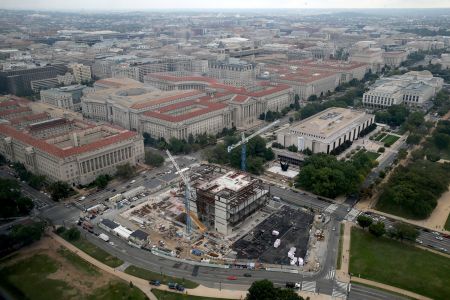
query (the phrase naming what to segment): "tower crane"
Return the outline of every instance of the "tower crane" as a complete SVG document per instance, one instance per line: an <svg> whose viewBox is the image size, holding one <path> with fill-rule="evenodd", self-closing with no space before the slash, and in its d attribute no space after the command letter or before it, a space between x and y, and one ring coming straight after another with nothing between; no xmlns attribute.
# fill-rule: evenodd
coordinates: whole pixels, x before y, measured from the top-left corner
<svg viewBox="0 0 450 300"><path fill-rule="evenodd" d="M241 141L233 145L228 146L227 151L228 149L228 154L229 153L234 149L242 145L241 158L241 170L246 171L246 146L247 142L256 136L266 131L280 122L281 121L277 120L258 130L252 134L247 137L246 138L244 133L241 134Z"/></svg>
<svg viewBox="0 0 450 300"><path fill-rule="evenodd" d="M182 172L177 163L171 154L169 150L165 150L170 160L175 167L179 176L180 176L183 181L185 185L185 198L186 222L186 232L187 236L190 236L191 231L191 227L190 206L190 200L194 198L195 196L193 191L191 188L189 180L186 175Z"/></svg>

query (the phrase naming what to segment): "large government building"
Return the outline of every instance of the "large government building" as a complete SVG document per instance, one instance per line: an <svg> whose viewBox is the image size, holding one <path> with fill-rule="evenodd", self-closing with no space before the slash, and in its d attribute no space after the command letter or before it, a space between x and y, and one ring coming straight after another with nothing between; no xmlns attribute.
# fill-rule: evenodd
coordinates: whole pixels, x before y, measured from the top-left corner
<svg viewBox="0 0 450 300"><path fill-rule="evenodd" d="M443 79L439 77L435 77L428 71L412 71L401 75L387 77L377 80L375 84L363 95L363 104L368 107L377 108L385 108L394 105L403 104L411 107L426 108L431 104L431 99L439 92L443 85Z"/></svg>
<svg viewBox="0 0 450 300"><path fill-rule="evenodd" d="M96 125L77 119L70 119L62 117L55 117L45 112L36 113L31 108L29 101L23 99L11 97L0 98L0 153L9 160L23 163L27 170L35 174L45 175L51 181L63 180L73 185L88 184L101 174L115 174L117 166L126 163L133 165L144 160L143 138L135 132L108 125Z"/></svg>
<svg viewBox="0 0 450 300"><path fill-rule="evenodd" d="M277 136L277 142L286 147L293 145L297 146L299 151L309 149L314 153L329 153L347 140L352 141L358 138L360 132L375 122L375 116L362 111L353 110L344 108L338 108L332 107L299 122L299 123L279 132Z"/></svg>
<svg viewBox="0 0 450 300"><path fill-rule="evenodd" d="M211 78L198 76L187 77L164 74L151 74L146 77L146 84L130 79L123 79L113 78L100 80L95 83L93 91L86 93L82 100L82 111L84 116L96 120L106 121L140 133L146 132L155 138L163 138L167 140L173 137L180 139L187 139L190 134L195 135L206 133L211 134L219 133L225 128L248 128L258 124L258 117L269 110L279 111L293 102L292 90L288 85L264 82L245 88L238 88L220 83Z"/></svg>

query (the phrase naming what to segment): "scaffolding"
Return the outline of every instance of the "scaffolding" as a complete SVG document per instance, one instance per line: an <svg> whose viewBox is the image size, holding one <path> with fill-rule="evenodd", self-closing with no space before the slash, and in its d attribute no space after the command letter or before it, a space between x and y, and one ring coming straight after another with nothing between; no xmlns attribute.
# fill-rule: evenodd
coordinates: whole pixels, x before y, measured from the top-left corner
<svg viewBox="0 0 450 300"><path fill-rule="evenodd" d="M256 178L252 178L249 174L235 171L229 172L219 167L212 167L204 170L201 174L197 174L197 178L193 186L196 191L196 204L198 219L209 228L213 229L217 228L216 223L219 217L227 226L235 226L244 220L260 208L264 206L268 200L268 191L264 189L262 181ZM215 216L218 210L226 210L219 216Z"/></svg>

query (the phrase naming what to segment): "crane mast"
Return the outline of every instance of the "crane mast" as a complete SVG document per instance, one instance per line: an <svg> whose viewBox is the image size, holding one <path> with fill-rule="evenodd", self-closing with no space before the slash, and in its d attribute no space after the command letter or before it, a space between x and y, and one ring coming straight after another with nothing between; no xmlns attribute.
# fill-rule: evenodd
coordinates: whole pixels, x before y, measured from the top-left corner
<svg viewBox="0 0 450 300"><path fill-rule="evenodd" d="M179 176L180 176L185 185L185 198L186 222L186 232L187 236L189 236L191 232L191 228L190 207L190 201L193 195L193 193L190 185L189 178L185 176L179 167L177 163L171 154L169 150L165 150L170 160L175 167Z"/></svg>
<svg viewBox="0 0 450 300"><path fill-rule="evenodd" d="M246 146L247 142L256 136L259 135L264 132L271 128L280 122L281 121L277 120L258 130L252 134L247 137L246 138L244 133L241 134L241 141L233 145L228 146L227 150L229 154L233 149L234 149L242 145L241 152L241 170L246 171Z"/></svg>

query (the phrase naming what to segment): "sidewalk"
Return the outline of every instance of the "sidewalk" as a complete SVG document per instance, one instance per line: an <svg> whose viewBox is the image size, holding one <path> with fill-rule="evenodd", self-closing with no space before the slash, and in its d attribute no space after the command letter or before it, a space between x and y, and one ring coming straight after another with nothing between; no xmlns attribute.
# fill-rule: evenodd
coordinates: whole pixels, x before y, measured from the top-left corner
<svg viewBox="0 0 450 300"><path fill-rule="evenodd" d="M98 268L108 273L118 277L128 282L132 282L134 286L138 287L142 292L144 292L147 297L152 300L158 300L154 294L150 292L150 285L146 280L135 277L119 271L104 264L98 261L80 250L65 240L54 233L49 233L50 237L63 246Z"/></svg>
<svg viewBox="0 0 450 300"><path fill-rule="evenodd" d="M342 238L343 238L342 249L341 268L338 270L336 270L336 279L342 282L350 282L349 270L350 250L351 228L353 225L353 223L345 221L343 221L344 227L344 232Z"/></svg>
<svg viewBox="0 0 450 300"><path fill-rule="evenodd" d="M384 284L365 279L356 277L352 277L352 282L360 283L379 288L389 291L397 293L414 299L425 300L432 300L432 299L412 292L398 288Z"/></svg>
<svg viewBox="0 0 450 300"><path fill-rule="evenodd" d="M122 279L128 282L132 282L134 286L138 287L140 289L152 300L158 300L154 294L150 290L153 288L174 292L164 285L157 287L150 286L147 280L132 276L121 271L120 272L121 266L115 269L108 266L96 260L57 235L53 233L49 233L50 238L57 242L93 265L106 272ZM200 285L193 289L186 289L185 294L196 296L201 296L218 298L237 299L245 299L247 292L246 290L242 291L236 290L220 289L211 288ZM305 298L308 297L312 300L327 300L332 299L330 295L318 294L314 294L309 292L301 291L298 294Z"/></svg>

